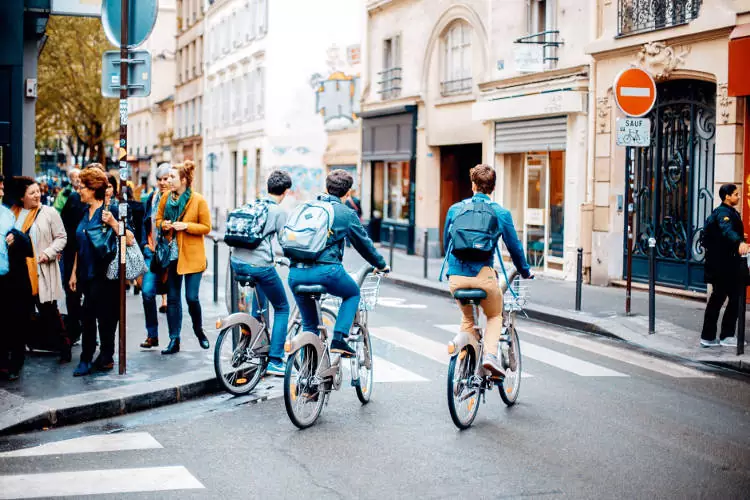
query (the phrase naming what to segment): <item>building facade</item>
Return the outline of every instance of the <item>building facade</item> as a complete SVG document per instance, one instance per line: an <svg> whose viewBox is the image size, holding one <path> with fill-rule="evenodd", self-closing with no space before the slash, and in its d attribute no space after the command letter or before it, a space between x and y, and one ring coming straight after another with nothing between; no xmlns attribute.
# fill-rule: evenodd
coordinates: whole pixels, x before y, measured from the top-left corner
<svg viewBox="0 0 750 500"><path fill-rule="evenodd" d="M327 142L324 119L316 107L317 87L327 66L328 49L335 45L345 47L351 44L363 21L361 1L342 0L270 2L266 0L217 0L209 4L205 19L204 50L206 73L204 92L204 131L203 138L205 162L204 188L217 223L225 220L228 211L265 193L267 173L275 169L284 169L292 175L294 186L286 204L310 199L324 189L325 168L323 159Z"/></svg>
<svg viewBox="0 0 750 500"><path fill-rule="evenodd" d="M175 44L177 12L175 0L161 0L159 4L156 23L150 36L139 49L151 51L152 61L152 80L151 93L147 98L129 98L128 133L128 160L132 169L132 178L136 184L150 178L158 163L172 161L172 145L175 80ZM149 182L155 183L152 177Z"/></svg>
<svg viewBox="0 0 750 500"><path fill-rule="evenodd" d="M204 52L204 17L207 4L205 0L177 0L176 68L174 109L175 129L174 127L172 159L177 162L191 159L196 165L196 190L203 191L203 156L202 140L203 118Z"/></svg>
<svg viewBox="0 0 750 500"><path fill-rule="evenodd" d="M745 118L743 100L729 95L728 89L730 37L737 25L749 22L750 2L715 0L677 0L656 3L639 0L600 1L591 25L594 38L585 49L593 58L595 108L590 109L595 126L593 185L591 281L597 285L625 279L627 272L628 228L633 231L633 281L646 281L648 277L648 239L655 237L656 283L678 289L704 290L703 262L705 253L700 243L705 218L719 202L718 191L722 183L733 182L742 186L745 194L743 157ZM642 149L616 146L617 119L624 117L616 106L612 87L616 74L629 66L638 66L650 72L657 82L657 102L648 117L651 121L651 145ZM628 203L632 192L635 203Z"/></svg>

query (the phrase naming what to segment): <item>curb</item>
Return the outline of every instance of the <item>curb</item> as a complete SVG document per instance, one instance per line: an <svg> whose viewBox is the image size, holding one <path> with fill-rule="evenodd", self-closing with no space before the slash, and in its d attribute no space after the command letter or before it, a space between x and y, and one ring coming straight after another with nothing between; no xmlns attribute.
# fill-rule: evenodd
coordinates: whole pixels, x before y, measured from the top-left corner
<svg viewBox="0 0 750 500"><path fill-rule="evenodd" d="M571 317L576 314L572 312L568 315L561 314L557 309L532 306L524 310L530 320L549 324L615 340L625 343L642 353L654 357L692 366L699 369L710 370L722 369L743 375L750 375L750 364L741 360L732 361L712 360L695 360L644 346L630 341L595 323L581 318ZM395 276L392 274L388 276L388 280L396 285L434 295L443 296L449 298L450 294L447 289L424 280L410 279Z"/></svg>
<svg viewBox="0 0 750 500"><path fill-rule="evenodd" d="M9 410L0 415L0 436L61 426L77 424L93 420L113 417L181 402L221 391L215 377L177 375L163 379L110 389L34 402ZM143 390L146 385L151 390Z"/></svg>

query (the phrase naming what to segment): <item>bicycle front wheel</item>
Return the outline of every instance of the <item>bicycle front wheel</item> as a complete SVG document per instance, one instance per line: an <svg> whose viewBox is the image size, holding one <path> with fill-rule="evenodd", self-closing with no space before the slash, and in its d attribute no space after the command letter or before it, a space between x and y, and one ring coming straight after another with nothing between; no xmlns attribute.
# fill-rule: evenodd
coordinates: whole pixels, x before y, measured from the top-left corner
<svg viewBox="0 0 750 500"><path fill-rule="evenodd" d="M362 328L361 340L357 344L356 350L357 352L357 359L356 364L359 368L358 379L358 383L355 385L357 396L362 404L367 404L370 400L373 387L373 360L372 347L368 329Z"/></svg>
<svg viewBox="0 0 750 500"><path fill-rule="evenodd" d="M510 343L508 347L508 359L505 378L498 386L499 393L504 403L508 406L513 406L517 400L520 389L522 368L520 345L519 339L515 327L510 327Z"/></svg>
<svg viewBox="0 0 750 500"><path fill-rule="evenodd" d="M235 395L243 395L252 391L261 379L265 371L268 361L267 356L253 356L250 350L251 336L240 333L236 348L232 348L232 331L234 327L228 327L221 331L215 343L214 356L214 366L217 379L226 391Z"/></svg>
<svg viewBox="0 0 750 500"><path fill-rule="evenodd" d="M477 414L480 400L480 387L475 387L472 382L477 362L475 352L466 346L461 352L451 358L449 365L447 387L448 404L451 417L455 425L460 429L466 429L471 426Z"/></svg>
<svg viewBox="0 0 750 500"><path fill-rule="evenodd" d="M300 429L304 429L313 425L321 413L323 404L325 400L325 393L320 385L315 383L315 375L319 362L315 349L312 345L305 345L290 356L287 361L284 382L284 400L287 413L292 423Z"/></svg>

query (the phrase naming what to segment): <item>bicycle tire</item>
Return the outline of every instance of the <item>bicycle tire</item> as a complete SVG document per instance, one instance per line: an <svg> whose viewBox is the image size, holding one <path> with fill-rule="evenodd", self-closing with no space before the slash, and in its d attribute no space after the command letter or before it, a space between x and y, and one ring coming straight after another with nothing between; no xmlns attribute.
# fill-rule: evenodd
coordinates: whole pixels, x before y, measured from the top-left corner
<svg viewBox="0 0 750 500"><path fill-rule="evenodd" d="M462 430L469 428L477 416L480 399L480 388L474 388L475 393L467 398L467 416L460 415L459 408L463 402L455 400L465 392L463 387L457 395L455 382L457 366L459 371L459 375L464 378L473 375L476 367L476 355L471 348L465 347L461 352L451 358L449 364L447 386L447 393L448 405L451 417L455 425ZM462 356L463 352L467 353Z"/></svg>
<svg viewBox="0 0 750 500"><path fill-rule="evenodd" d="M362 327L362 340L357 343L357 356L359 359L360 353L360 349L362 349L362 361L358 363L360 367L360 371L358 381L359 383L355 385L356 393L358 398L363 405L370 401L372 392L374 386L373 381L374 374L373 369L373 363L372 346L368 329ZM364 386L362 382L363 369L367 374L367 379ZM369 369L365 367L369 364Z"/></svg>
<svg viewBox="0 0 750 500"><path fill-rule="evenodd" d="M520 389L522 374L522 362L520 346L520 342L515 327L510 328L511 343L510 347L511 351L510 356L515 357L516 368L514 372L510 367L506 368L506 375L502 382L498 384L498 389L502 400L508 407L512 406L516 403Z"/></svg>
<svg viewBox="0 0 750 500"><path fill-rule="evenodd" d="M294 425L300 429L308 428L316 422L322 410L326 395L318 386L314 392L309 392L309 380L316 371L318 366L317 356L313 345L306 345L290 355L291 359L287 361L284 379L284 401L287 414ZM312 410L309 416L301 417L297 410L301 409L300 404L304 404L305 399L312 400ZM300 390L300 370L304 370L304 376L307 377L305 389ZM297 379L293 378L295 369L297 373Z"/></svg>
<svg viewBox="0 0 750 500"><path fill-rule="evenodd" d="M222 358L221 351L225 341L232 343L232 330L236 327L232 326L222 330L216 340L214 350L214 368L217 379L224 390L234 395L243 395L252 391L258 384L265 372L268 362L268 356L263 356L256 358L259 362L255 366L255 370L248 370L243 373L238 370L234 373L236 376L233 380L238 382L238 384L233 383L232 379L228 379L225 375L221 365ZM244 349L249 338L241 335L241 341L237 348L231 350L233 358L236 354L238 349ZM252 377L247 377L250 373L252 373Z"/></svg>

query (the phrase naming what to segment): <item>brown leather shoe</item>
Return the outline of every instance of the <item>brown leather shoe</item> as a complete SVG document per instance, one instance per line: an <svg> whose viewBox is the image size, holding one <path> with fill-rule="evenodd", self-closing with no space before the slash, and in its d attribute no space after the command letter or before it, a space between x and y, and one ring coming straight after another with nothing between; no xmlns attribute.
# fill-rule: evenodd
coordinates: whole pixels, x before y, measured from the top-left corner
<svg viewBox="0 0 750 500"><path fill-rule="evenodd" d="M142 348L147 348L156 347L159 345L158 338L154 338L148 337L144 342L140 344L141 349Z"/></svg>

